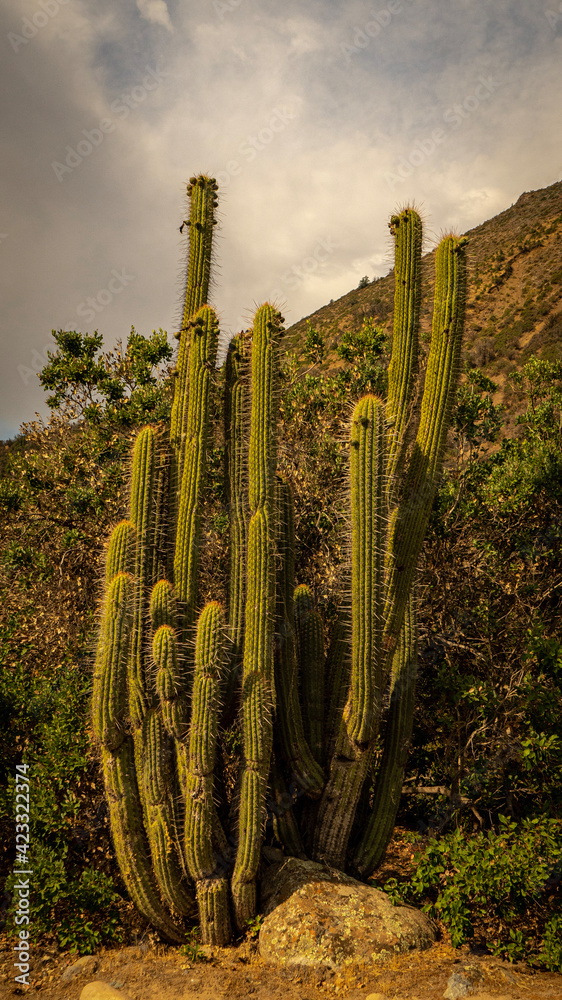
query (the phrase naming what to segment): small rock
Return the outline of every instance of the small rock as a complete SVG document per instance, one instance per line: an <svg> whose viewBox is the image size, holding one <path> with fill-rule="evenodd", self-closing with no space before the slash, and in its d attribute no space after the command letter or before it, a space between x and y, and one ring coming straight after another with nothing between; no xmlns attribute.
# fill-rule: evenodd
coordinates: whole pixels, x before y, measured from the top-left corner
<svg viewBox="0 0 562 1000"><path fill-rule="evenodd" d="M511 984L517 984L517 978L510 970L502 969L500 971L501 976Z"/></svg>
<svg viewBox="0 0 562 1000"><path fill-rule="evenodd" d="M448 979L446 991L443 993L444 1000L458 1000L467 996L472 990L472 983L467 977L458 973L453 973Z"/></svg>
<svg viewBox="0 0 562 1000"><path fill-rule="evenodd" d="M80 995L80 1000L130 1000L129 996L121 991L113 988L111 985L101 981L93 981L84 987Z"/></svg>
<svg viewBox="0 0 562 1000"><path fill-rule="evenodd" d="M95 973L98 967L98 962L94 955L86 955L65 969L60 978L60 982L69 982L82 975L86 975L90 976Z"/></svg>
<svg viewBox="0 0 562 1000"><path fill-rule="evenodd" d="M386 1000L386 996L382 993L371 993L366 996L365 1000Z"/></svg>

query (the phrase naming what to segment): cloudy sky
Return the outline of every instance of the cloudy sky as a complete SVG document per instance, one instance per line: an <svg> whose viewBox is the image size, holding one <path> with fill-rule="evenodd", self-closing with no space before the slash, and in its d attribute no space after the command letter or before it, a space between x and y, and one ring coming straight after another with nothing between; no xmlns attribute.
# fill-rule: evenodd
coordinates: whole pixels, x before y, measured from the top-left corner
<svg viewBox="0 0 562 1000"><path fill-rule="evenodd" d="M53 327L103 333L107 348L126 338L132 325L145 336L162 326L171 337L177 322L185 245L178 229L185 215L185 184L192 173L211 172L221 185L214 296L225 340L247 324L257 305L269 298L281 305L288 325L356 286L361 277L383 275L390 267L387 218L395 207L414 200L425 212L428 247L444 229L466 230L510 206L523 191L546 186L562 178L562 4L557 0L318 0L94 0L3 0L0 16L1 136L3 197L0 218L0 260L2 349L0 439L14 436L22 422L49 411L35 373L45 364Z"/></svg>

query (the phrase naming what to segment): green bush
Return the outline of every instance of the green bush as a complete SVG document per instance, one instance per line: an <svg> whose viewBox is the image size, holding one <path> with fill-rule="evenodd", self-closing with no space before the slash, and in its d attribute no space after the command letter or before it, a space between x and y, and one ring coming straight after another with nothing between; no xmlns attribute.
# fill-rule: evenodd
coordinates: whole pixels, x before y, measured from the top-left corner
<svg viewBox="0 0 562 1000"><path fill-rule="evenodd" d="M474 937L477 928L480 936L487 935L486 943L493 953L515 960L532 957L532 943L521 927L513 927L537 903L542 902L553 882L561 877L560 858L562 854L562 823L557 820L538 818L524 820L520 825L501 815L498 831L480 832L467 837L466 831L460 828L441 838L431 838L424 849L414 857L415 871L407 884L400 884L394 878L383 886L396 902L424 903L423 909L433 917L438 917L448 929L453 947L459 947ZM533 959L538 964L558 961L554 935L560 919L557 915L546 924L542 951ZM554 971L562 971L561 963Z"/></svg>

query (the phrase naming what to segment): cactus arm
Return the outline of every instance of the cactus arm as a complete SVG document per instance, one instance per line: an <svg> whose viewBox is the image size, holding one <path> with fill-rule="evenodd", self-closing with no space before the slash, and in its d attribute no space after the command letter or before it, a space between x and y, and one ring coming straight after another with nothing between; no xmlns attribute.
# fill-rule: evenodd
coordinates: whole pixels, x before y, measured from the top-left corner
<svg viewBox="0 0 562 1000"><path fill-rule="evenodd" d="M313 756L305 735L299 693L294 616L294 523L292 495L289 484L278 478L276 486L276 499L279 518L277 547L279 559L277 576L276 599L275 681L278 704L275 725L280 753L291 775L292 780L309 796L316 798L320 795L324 781L323 772Z"/></svg>
<svg viewBox="0 0 562 1000"><path fill-rule="evenodd" d="M109 803L111 833L120 870L127 890L133 902L141 914L171 942L182 943L185 939L185 933L166 913L158 892L150 859L149 849L144 827L136 776L135 757L131 738L129 736L115 753L106 750L102 751L104 779Z"/></svg>
<svg viewBox="0 0 562 1000"><path fill-rule="evenodd" d="M401 500L391 523L387 567L388 571L385 607L383 643L390 663L398 638L441 471L443 456L459 374L466 298L466 255L464 241L451 236L444 238L437 248L435 294L431 344L426 372L419 427L412 456L401 491Z"/></svg>
<svg viewBox="0 0 562 1000"><path fill-rule="evenodd" d="M292 806L292 797L289 793L279 764L274 760L272 764L271 775L271 783L272 801L270 805L274 835L278 841L283 847L289 856L305 859L307 857Z"/></svg>
<svg viewBox="0 0 562 1000"><path fill-rule="evenodd" d="M149 585L154 581L150 580L154 523L153 518L157 460L155 431L149 426L142 429L136 438L133 452L130 519L136 530L137 542L135 564L135 587L128 683L129 687L129 709L133 727L136 731L141 727L144 716L154 699L146 678L144 619Z"/></svg>
<svg viewBox="0 0 562 1000"><path fill-rule="evenodd" d="M383 402L372 396L366 396L357 403L352 417L351 432L350 479L351 487L352 574L352 661L350 699L346 711L346 721L350 742L367 747L376 735L380 718L382 689L382 620L380 612L384 598L384 551L386 531L386 492L384 488L384 479L386 459L386 434Z"/></svg>
<svg viewBox="0 0 562 1000"><path fill-rule="evenodd" d="M123 572L133 574L135 567L135 556L137 539L135 527L131 521L123 520L113 529L107 549L105 569L105 580L107 587L116 575Z"/></svg>
<svg viewBox="0 0 562 1000"><path fill-rule="evenodd" d="M304 710L304 730L306 739L316 762L321 765L323 753L324 723L324 649L321 618L314 607L312 594L308 586L302 585L294 590L294 609L303 706Z"/></svg>
<svg viewBox="0 0 562 1000"><path fill-rule="evenodd" d="M275 390L275 378L277 367L277 340L281 327L281 316L270 304L258 308L253 327L251 399L251 429L249 449L249 504L251 516L248 535L245 628L242 689L243 709L243 747L244 767L241 784L237 856L232 881L232 889L236 926L241 931L256 913L256 878L260 855L263 817L272 746L272 720L275 698L273 659L273 638L275 609L274 508L277 400Z"/></svg>
<svg viewBox="0 0 562 1000"><path fill-rule="evenodd" d="M388 445L387 476L387 487L391 489L402 465L406 440L406 429L409 423L409 409L414 381L417 372L419 320L421 296L422 223L418 213L409 207L392 217L389 227L395 241L395 283L393 340L392 355L388 373L388 392L386 406L386 416L390 431Z"/></svg>
<svg viewBox="0 0 562 1000"><path fill-rule="evenodd" d="M93 729L97 739L105 749L115 752L123 742L126 734L127 698L127 663L131 632L131 604L134 581L127 573L118 573L108 585L102 608L102 615L94 676L92 709Z"/></svg>
<svg viewBox="0 0 562 1000"><path fill-rule="evenodd" d="M199 309L208 302L210 275L213 247L213 230L216 220L215 216L217 183L213 178L202 175L191 178L187 190L190 201L189 226L189 251L186 283L177 366L177 374L170 423L170 441L172 448L172 465L171 490L173 495L178 491L181 478L181 454L183 446L188 393L190 341L189 323Z"/></svg>
<svg viewBox="0 0 562 1000"><path fill-rule="evenodd" d="M381 861L392 834L401 797L404 773L413 726L417 664L417 626L415 610L415 596L411 594L408 604L398 646L393 660L390 693L390 705L385 730L383 754L380 766L377 772L371 816L362 835L354 855L354 867L364 876L372 872Z"/></svg>
<svg viewBox="0 0 562 1000"><path fill-rule="evenodd" d="M239 333L230 343L226 357L224 434L225 438L225 489L229 513L230 531L228 588L228 619L230 643L230 663L226 682L225 707L228 712L233 697L236 681L240 679L242 667L243 647L246 545L247 531L247 492L244 474L246 450L244 436L245 413L248 391L247 387L246 364L249 352L247 343L243 335Z"/></svg>
<svg viewBox="0 0 562 1000"><path fill-rule="evenodd" d="M323 748L324 762L330 759L334 750L344 709L347 701L351 672L350 640L349 635L350 631L347 612L340 611L335 623L326 659L327 688L329 693L329 700Z"/></svg>
<svg viewBox="0 0 562 1000"><path fill-rule="evenodd" d="M183 874L172 791L174 786L172 770L173 744L164 726L159 709L150 709L144 718L141 734L143 751L142 756L143 767L141 787L142 799L144 805L146 828L152 859L154 872L161 896L173 913L183 916L193 916L194 900Z"/></svg>
<svg viewBox="0 0 562 1000"><path fill-rule="evenodd" d="M226 622L221 606L211 601L202 611L197 628L193 698L193 712L189 738L189 754L187 766L185 831L185 856L191 877L195 879L203 943L222 946L230 942L231 932L228 904L228 881L217 865L212 847L214 816L213 789L221 678L225 665L225 645Z"/></svg>
<svg viewBox="0 0 562 1000"><path fill-rule="evenodd" d="M205 306L195 316L190 355L189 380L190 387L186 431L184 459L180 494L174 560L174 582L178 605L178 628L182 642L191 639L195 622L200 539L200 524L206 462L206 454L209 423L209 401L211 374L215 366L218 341L218 321L213 310Z"/></svg>

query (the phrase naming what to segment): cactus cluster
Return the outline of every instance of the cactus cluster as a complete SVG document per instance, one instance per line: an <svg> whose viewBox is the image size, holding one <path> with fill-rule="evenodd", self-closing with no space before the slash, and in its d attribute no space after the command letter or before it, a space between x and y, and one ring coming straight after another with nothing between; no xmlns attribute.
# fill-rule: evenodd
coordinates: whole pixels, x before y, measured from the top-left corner
<svg viewBox="0 0 562 1000"><path fill-rule="evenodd" d="M276 837L287 853L317 859L364 876L377 867L393 831L413 718L416 666L415 575L439 475L459 369L466 282L464 241L448 235L437 249L433 330L419 417L416 405L422 230L418 213L408 207L390 220L396 247L394 333L387 400L368 395L356 404L350 422L351 588L325 654L322 623L309 588L295 585L293 505L290 486L277 475L277 374L283 317L269 302L257 309L251 334L240 334L229 344L225 375L225 477L230 523L228 608L213 601L199 608L198 582L210 415L210 390L217 359L218 320L208 301L217 192L215 179L202 175L190 179L189 261L169 435L149 425L138 433L132 459L130 516L113 530L107 553L100 628L94 672L93 726L101 751L114 847L126 888L140 912L168 941L180 942L198 910L203 942L224 945L255 916L264 822L269 807ZM240 712L242 751L235 816L220 818L214 800L216 752L221 727L235 706ZM356 812L380 732L383 751L375 781L373 809L355 844L351 839Z"/></svg>

